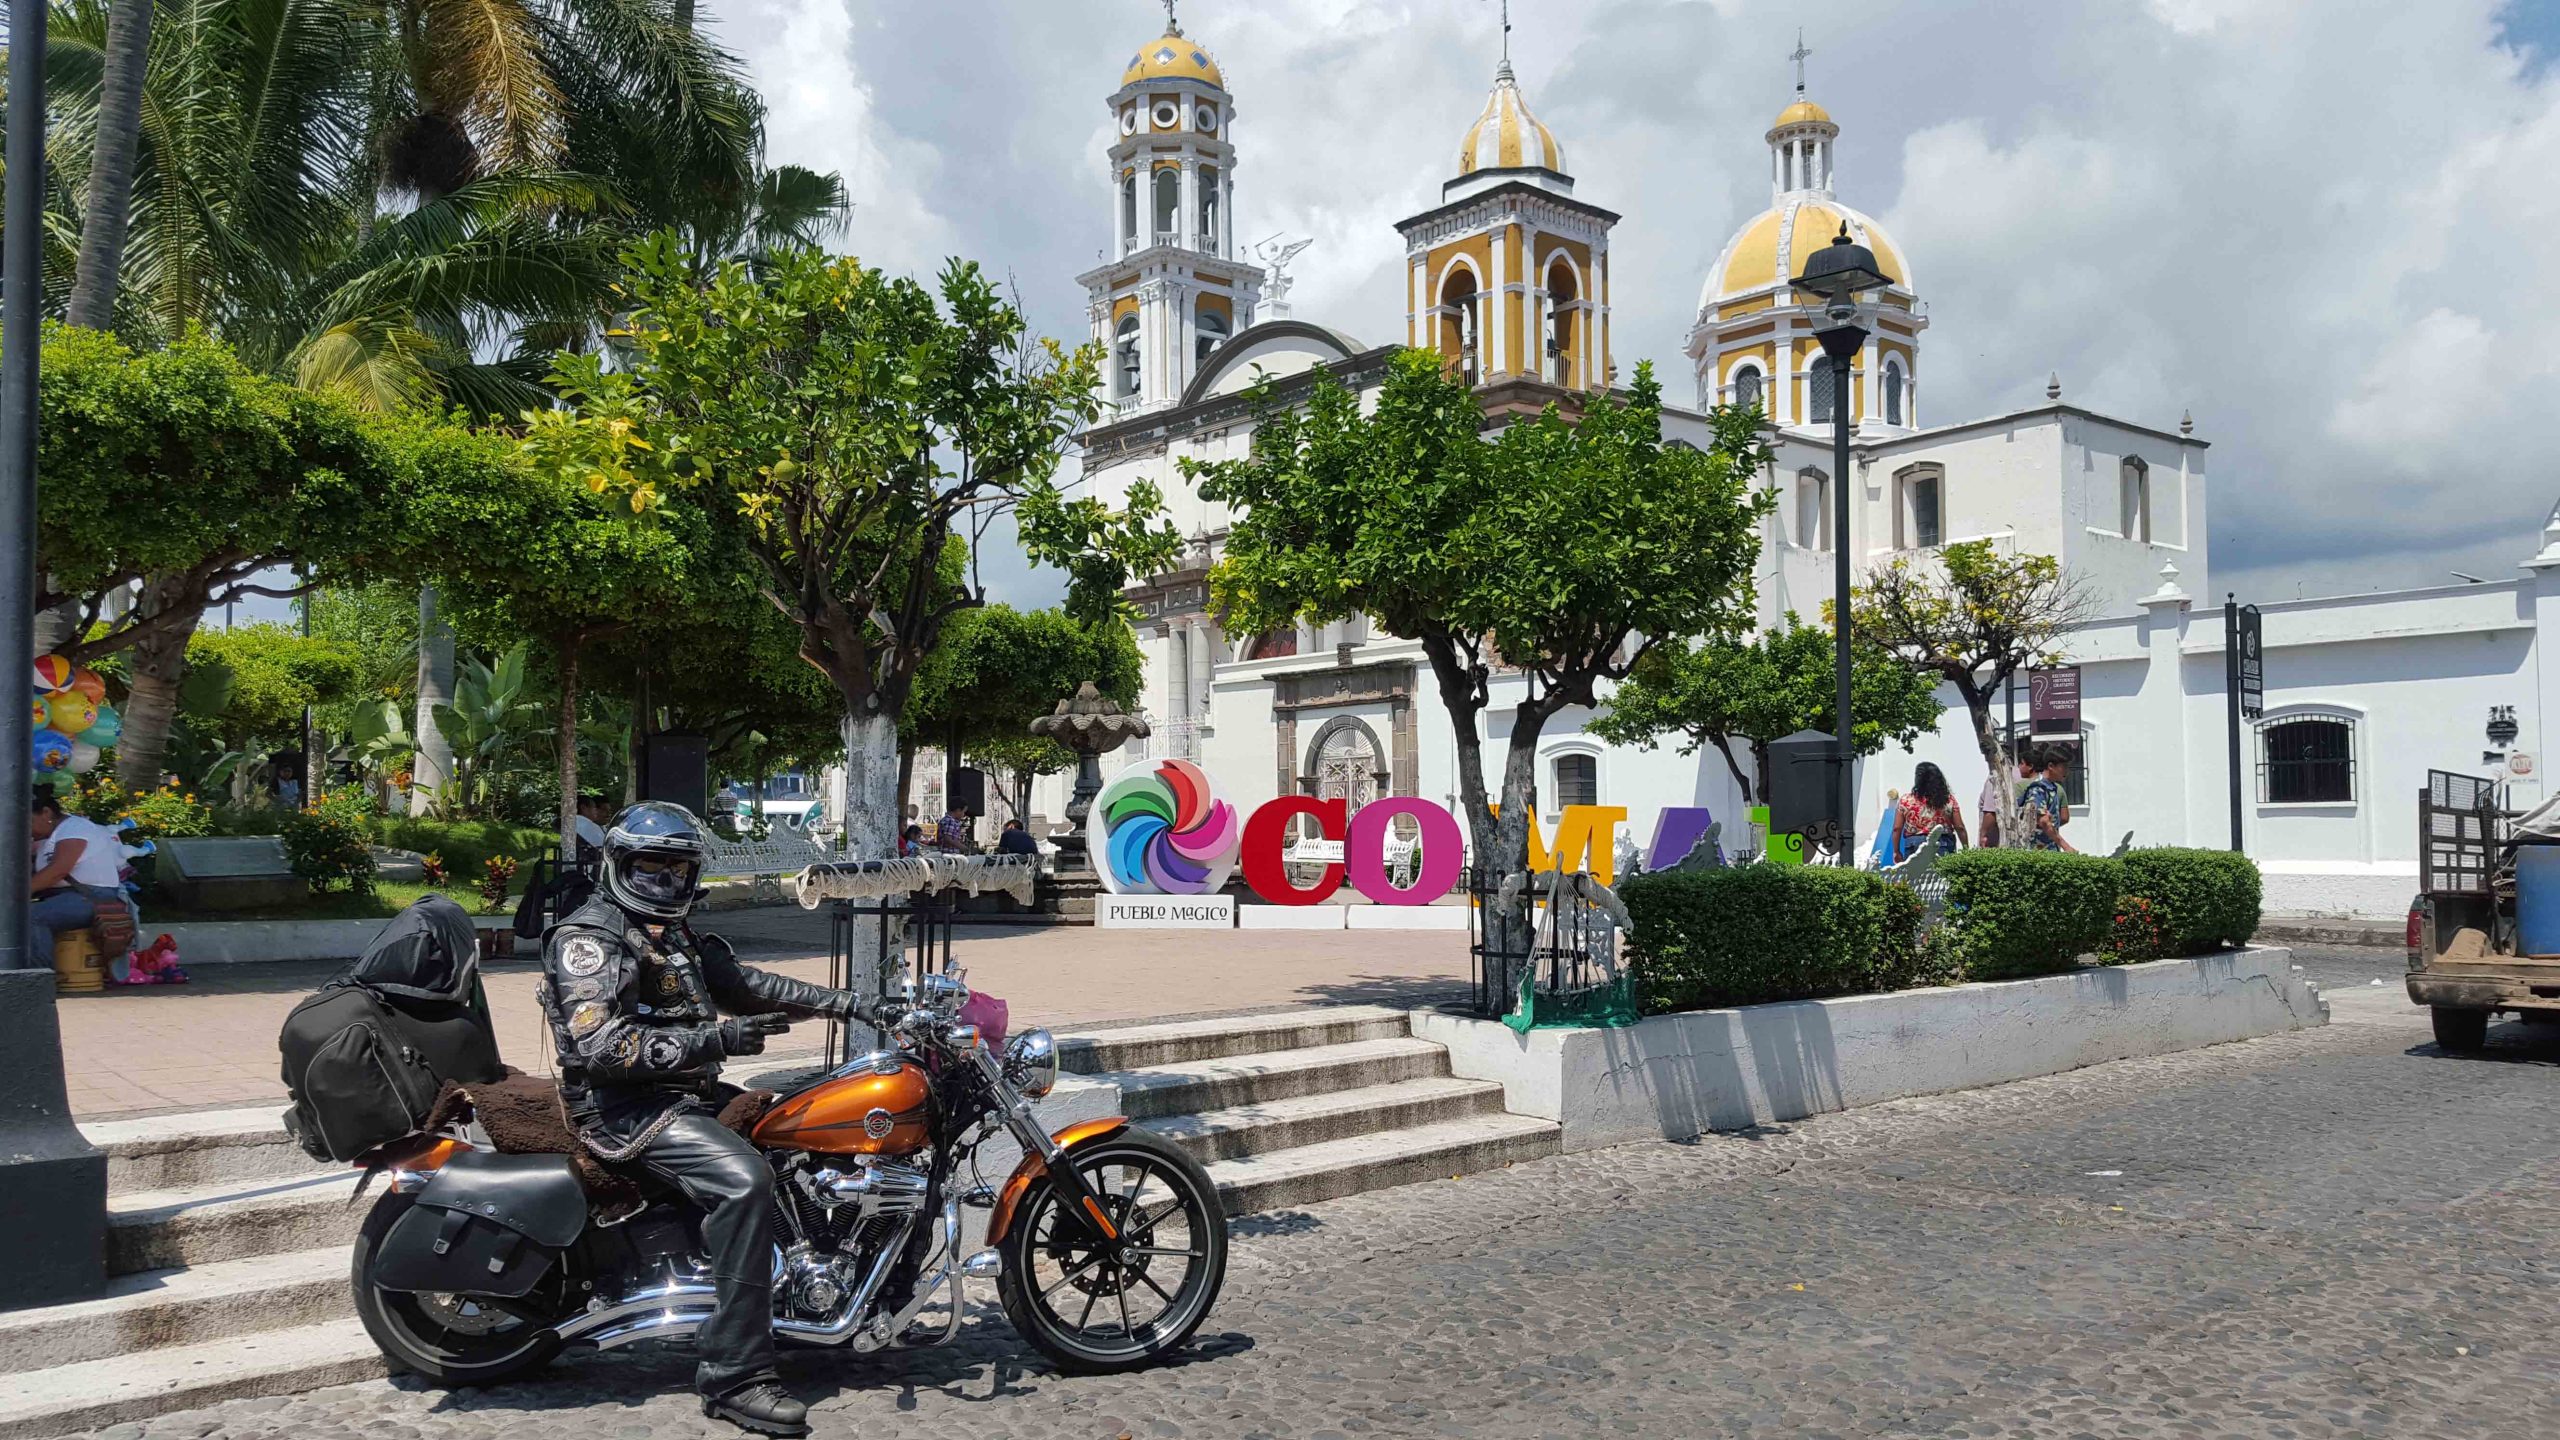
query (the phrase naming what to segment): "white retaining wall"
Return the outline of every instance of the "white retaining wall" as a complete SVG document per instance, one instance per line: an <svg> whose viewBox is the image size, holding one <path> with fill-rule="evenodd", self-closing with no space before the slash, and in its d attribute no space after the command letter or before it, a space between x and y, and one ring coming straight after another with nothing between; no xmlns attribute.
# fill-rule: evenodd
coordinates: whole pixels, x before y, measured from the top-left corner
<svg viewBox="0 0 2560 1440"><path fill-rule="evenodd" d="M1624 1028L1548 1028L1521 1034L1500 1023L1423 1010L1411 1016L1414 1035L1447 1046L1455 1075L1503 1083L1506 1110L1560 1122L1568 1150L1745 1128L1909 1096L1958 1090L2326 1024L2327 1006L2291 966L2288 949L2259 948L2210 956L2092 969L2031 979L1657 1016Z"/></svg>

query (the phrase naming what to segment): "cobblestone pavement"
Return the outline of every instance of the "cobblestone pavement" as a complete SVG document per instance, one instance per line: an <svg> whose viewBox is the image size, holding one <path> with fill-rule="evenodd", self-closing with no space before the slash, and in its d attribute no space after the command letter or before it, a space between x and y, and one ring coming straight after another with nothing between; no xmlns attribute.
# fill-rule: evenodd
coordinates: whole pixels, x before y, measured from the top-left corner
<svg viewBox="0 0 2560 1440"><path fill-rule="evenodd" d="M2364 982L2397 975L2394 955L2307 956L2332 991L2338 1019L2328 1028L1675 1145L1630 1146L1240 1220L1226 1297L1184 1362L1128 1377L1062 1378L984 1312L954 1349L878 1359L798 1351L787 1365L823 1436L1044 1437L1692 1437L2527 1437L2560 1434L2553 1239L2560 1226L2560 1032L2501 1024L2486 1058L2443 1057L2403 995ZM574 1359L539 1381L471 1394L380 1382L211 1409L103 1431L114 1440L364 1436L403 1440L644 1440L715 1433L685 1397L682 1355Z"/></svg>

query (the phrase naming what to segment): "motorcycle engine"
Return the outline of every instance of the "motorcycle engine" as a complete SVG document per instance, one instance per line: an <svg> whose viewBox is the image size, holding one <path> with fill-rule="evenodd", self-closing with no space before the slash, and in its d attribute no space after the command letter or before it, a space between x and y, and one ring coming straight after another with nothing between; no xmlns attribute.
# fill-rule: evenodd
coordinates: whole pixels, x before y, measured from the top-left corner
<svg viewBox="0 0 2560 1440"><path fill-rule="evenodd" d="M778 1192L784 1213L777 1216L787 1268L783 1289L788 1305L811 1319L830 1319L845 1302L882 1246L899 1235L908 1219L923 1209L931 1178L915 1167L867 1158L848 1172L803 1164L791 1166Z"/></svg>

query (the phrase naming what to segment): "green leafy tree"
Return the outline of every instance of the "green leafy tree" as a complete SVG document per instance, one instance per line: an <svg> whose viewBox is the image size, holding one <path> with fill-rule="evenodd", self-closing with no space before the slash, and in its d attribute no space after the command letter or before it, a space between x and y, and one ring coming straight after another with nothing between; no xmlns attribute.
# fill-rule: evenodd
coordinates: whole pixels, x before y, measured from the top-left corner
<svg viewBox="0 0 2560 1440"><path fill-rule="evenodd" d="M1478 397L1430 351L1406 351L1393 359L1373 410L1331 378L1318 381L1303 410L1265 413L1245 460L1185 465L1209 497L1241 510L1211 584L1231 629L1255 632L1367 613L1391 633L1421 642L1456 734L1460 794L1478 864L1498 873L1525 869L1528 803L1538 742L1548 721L1570 706L1597 707L1603 682L1621 680L1657 645L1738 630L1751 622L1759 520L1773 502L1752 483L1769 458L1754 415L1720 408L1707 449L1664 443L1659 384L1643 366L1624 398L1593 395L1577 419L1553 407L1483 440ZM1487 793L1480 726L1500 668L1522 681L1500 770L1498 817Z"/></svg>
<svg viewBox="0 0 2560 1440"><path fill-rule="evenodd" d="M1992 703L2020 667L2057 661L2062 640L2095 613L2094 597L2051 556L2006 552L1985 540L1946 545L1933 559L1900 555L1871 572L1866 584L1851 591L1851 620L1853 636L1953 685L1966 703L1983 760L2003 785L2004 813L2015 805L2016 773L2007 741L1992 717Z"/></svg>
<svg viewBox="0 0 2560 1440"><path fill-rule="evenodd" d="M1611 743L1652 748L1667 736L1681 736L1681 755L1709 748L1723 759L1745 800L1766 798L1769 742L1807 729L1830 732L1835 724L1836 682L1834 637L1828 630L1804 625L1791 611L1782 626L1747 640L1728 635L1709 636L1701 645L1658 645L1636 667L1585 729ZM1859 757L1880 753L1888 744L1907 745L1934 728L1943 709L1936 697L1937 678L1873 648L1852 655L1853 750ZM1748 750L1754 763L1747 776L1735 753L1736 745Z"/></svg>
<svg viewBox="0 0 2560 1440"><path fill-rule="evenodd" d="M951 262L933 289L839 258L792 250L754 270L734 261L703 272L669 234L634 248L628 369L609 369L594 355L562 355L553 377L572 409L528 414L531 444L550 469L643 511L671 501L741 514L763 597L799 630L799 655L828 679L838 698L851 797L847 839L859 853L887 854L896 818L898 726L918 672L951 618L980 598L943 580L947 542L992 508L1019 506L1026 549L1036 561L1069 566L1097 555L1116 576L1168 564L1179 542L1148 487L1134 487L1126 511L1080 518L1066 541L1054 476L1065 437L1093 416L1099 350L1030 339L1022 316L971 263Z"/></svg>
<svg viewBox="0 0 2560 1440"><path fill-rule="evenodd" d="M1033 766L1007 765L1021 791L1031 776L1064 767L1038 768L1051 758L1040 744L1065 754L1054 742L1034 742L1026 727L1091 679L1102 693L1125 705L1134 704L1143 682L1143 660L1129 627L1114 615L1091 625L1057 610L1020 611L1002 604L990 604L955 615L918 673L903 720L909 743L941 744L954 777L963 757L973 754L1033 761Z"/></svg>
<svg viewBox="0 0 2560 1440"><path fill-rule="evenodd" d="M118 775L130 789L157 785L191 638L206 609L251 596L292 596L311 582L276 585L273 571L299 561L316 581L361 573L392 555L439 543L412 522L424 457L450 441L450 426L375 420L334 399L300 392L250 372L227 348L196 334L162 350L137 355L103 332L48 326L39 391L39 608L79 605L82 616L66 653L80 661L128 650L131 689L118 754ZM130 587L137 597L129 610L109 620L101 615L106 595Z"/></svg>
<svg viewBox="0 0 2560 1440"><path fill-rule="evenodd" d="M359 685L360 659L349 649L329 639L305 636L283 624L263 623L195 633L188 644L188 682L181 687L181 724L191 740L239 757L280 748L302 749L304 712L344 700Z"/></svg>

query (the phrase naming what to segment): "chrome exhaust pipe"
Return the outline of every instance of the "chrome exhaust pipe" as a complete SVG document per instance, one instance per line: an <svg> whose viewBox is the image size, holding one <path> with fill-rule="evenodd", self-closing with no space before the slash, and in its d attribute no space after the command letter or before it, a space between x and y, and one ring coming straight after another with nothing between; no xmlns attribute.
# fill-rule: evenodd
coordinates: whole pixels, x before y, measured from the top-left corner
<svg viewBox="0 0 2560 1440"><path fill-rule="evenodd" d="M717 1294L712 1284L678 1282L631 1295L583 1313L553 1328L561 1340L607 1350L634 1342L691 1339L711 1317ZM772 1326L777 1337L813 1344L837 1345L852 1337L905 1247L917 1217L911 1215L895 1236L885 1243L857 1291L831 1321L821 1322L776 1315Z"/></svg>

